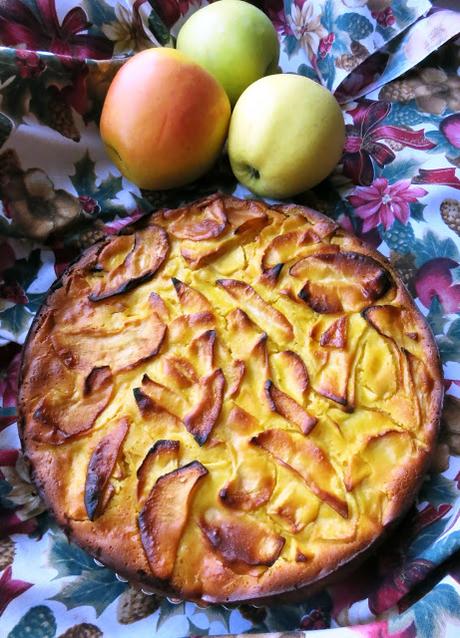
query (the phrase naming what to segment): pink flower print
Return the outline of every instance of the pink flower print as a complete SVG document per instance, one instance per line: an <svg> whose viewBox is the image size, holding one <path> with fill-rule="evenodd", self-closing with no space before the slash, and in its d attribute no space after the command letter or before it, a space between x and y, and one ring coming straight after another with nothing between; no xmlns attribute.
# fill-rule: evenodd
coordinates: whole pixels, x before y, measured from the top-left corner
<svg viewBox="0 0 460 638"><path fill-rule="evenodd" d="M440 129L443 134L452 146L460 150L460 113L455 113L443 119L440 125Z"/></svg>
<svg viewBox="0 0 460 638"><path fill-rule="evenodd" d="M319 43L318 53L321 58L325 58L331 49L333 43L335 39L335 33L329 33L328 35L322 38Z"/></svg>
<svg viewBox="0 0 460 638"><path fill-rule="evenodd" d="M404 225L408 222L410 211L409 204L428 194L426 190L412 185L409 179L401 180L390 185L386 178L377 178L370 186L356 187L347 199L354 208L357 216L363 219L363 232L367 232L381 223L386 231L391 227L396 218Z"/></svg>

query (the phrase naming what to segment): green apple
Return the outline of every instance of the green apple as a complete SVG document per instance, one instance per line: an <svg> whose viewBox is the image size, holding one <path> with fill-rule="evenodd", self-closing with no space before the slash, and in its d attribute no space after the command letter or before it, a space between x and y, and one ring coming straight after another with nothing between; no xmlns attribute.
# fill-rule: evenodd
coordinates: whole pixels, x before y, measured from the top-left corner
<svg viewBox="0 0 460 638"><path fill-rule="evenodd" d="M177 48L212 74L222 85L226 91L232 106L246 88L255 81L264 76L278 71L279 43L275 29L268 17L256 7L242 0L220 0L195 12L182 27L177 38Z"/></svg>
<svg viewBox="0 0 460 638"><path fill-rule="evenodd" d="M262 78L247 88L237 102L231 117L228 141L228 152L233 172L241 183L258 195L276 198L290 197L314 186L329 175L340 159L345 141L345 127L341 110L336 100L329 91L313 81L302 76L293 74L280 74Z"/></svg>

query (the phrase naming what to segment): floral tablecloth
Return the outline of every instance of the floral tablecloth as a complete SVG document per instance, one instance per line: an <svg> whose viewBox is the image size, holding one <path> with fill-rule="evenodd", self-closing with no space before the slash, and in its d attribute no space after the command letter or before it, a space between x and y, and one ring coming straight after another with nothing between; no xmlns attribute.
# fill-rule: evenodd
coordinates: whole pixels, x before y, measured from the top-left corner
<svg viewBox="0 0 460 638"><path fill-rule="evenodd" d="M426 0L279 0L259 0L256 4L268 14L280 35L282 69L308 76L326 85L342 103L348 136L342 161L333 177L296 200L326 212L388 256L403 278L436 335L444 366L446 397L441 434L433 465L416 504L392 538L350 578L297 605L227 608L164 600L136 590L68 541L49 516L31 484L17 438L15 396L21 347L34 315L55 278L80 251L100 237L163 205L173 206L218 189L247 197L251 195L235 182L224 155L210 174L188 188L167 192L142 192L119 175L104 153L98 134L98 116L110 80L129 54L148 46L173 46L180 25L200 6L200 0L73 1L69 0L1 0L0 5L0 591L0 636L11 638L86 638L102 636L176 638L192 635L279 632L272 635L299 638L318 628L328 636L427 637L460 636L460 425L460 90L459 3L455 0L436 6Z"/></svg>

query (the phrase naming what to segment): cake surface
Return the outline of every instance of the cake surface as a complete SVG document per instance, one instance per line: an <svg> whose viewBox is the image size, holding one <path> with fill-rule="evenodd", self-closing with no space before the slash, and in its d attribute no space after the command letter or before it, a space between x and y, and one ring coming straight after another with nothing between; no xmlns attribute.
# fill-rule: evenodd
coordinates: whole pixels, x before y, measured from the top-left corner
<svg viewBox="0 0 460 638"><path fill-rule="evenodd" d="M366 551L412 502L428 464L437 433L442 396L442 380L436 347L427 325L388 261L323 215L295 205L275 205L217 195L176 210L162 210L121 235L110 237L90 248L55 285L33 324L24 353L20 391L20 434L37 486L59 522L76 542L120 574L155 591L192 600L223 602L261 599L310 586Z"/></svg>

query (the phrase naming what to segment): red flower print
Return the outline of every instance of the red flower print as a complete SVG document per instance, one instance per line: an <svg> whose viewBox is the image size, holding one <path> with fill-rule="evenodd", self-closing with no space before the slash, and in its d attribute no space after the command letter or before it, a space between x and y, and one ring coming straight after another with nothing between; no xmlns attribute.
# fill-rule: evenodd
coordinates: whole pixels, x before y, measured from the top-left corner
<svg viewBox="0 0 460 638"><path fill-rule="evenodd" d="M343 173L352 179L353 183L367 185L371 184L374 177L373 159L381 168L395 159L395 154L392 149L385 145L382 140L394 140L405 146L422 150L429 150L437 145L425 137L423 129L419 131L411 131L390 125L383 125L382 122L389 113L391 108L391 103L366 100L361 100L357 107L348 112L353 117L353 124L346 126L347 135L343 158Z"/></svg>
<svg viewBox="0 0 460 638"><path fill-rule="evenodd" d="M387 7L387 8L381 11L374 11L371 13L372 17L376 20L379 25L385 28L393 25L396 20L391 7Z"/></svg>
<svg viewBox="0 0 460 638"><path fill-rule="evenodd" d="M320 57L324 59L329 52L335 39L335 33L329 33L328 35L320 39L318 51Z"/></svg>
<svg viewBox="0 0 460 638"><path fill-rule="evenodd" d="M46 66L43 60L38 55L36 52L22 49L16 49L16 61L20 77L24 79L38 77L44 70Z"/></svg>
<svg viewBox="0 0 460 638"><path fill-rule="evenodd" d="M356 187L347 199L354 208L357 216L364 220L363 227L363 232L367 232L381 223L386 231L391 227L396 218L404 225L408 222L410 211L409 204L417 201L419 197L426 195L427 191L422 188L412 186L409 179L401 180L391 184L384 178L378 178L369 186Z"/></svg>
<svg viewBox="0 0 460 638"><path fill-rule="evenodd" d="M89 196L83 195L79 197L79 200L85 213L90 215L94 215L100 212L100 207L97 201L93 198Z"/></svg>
<svg viewBox="0 0 460 638"><path fill-rule="evenodd" d="M389 609L395 605L417 584L426 578L435 566L431 561L419 558L404 565L394 573L384 579L383 583L369 596L369 608L374 615L378 615Z"/></svg>
<svg viewBox="0 0 460 638"><path fill-rule="evenodd" d="M314 609L304 616L302 618L300 622L300 629L305 630L310 630L325 629L329 628L330 624L326 615L323 610L319 609Z"/></svg>
<svg viewBox="0 0 460 638"><path fill-rule="evenodd" d="M427 504L424 508L417 513L413 522L413 527L411 531L411 537L415 537L423 528L443 518L452 508L452 504L441 504L437 508L430 504Z"/></svg>
<svg viewBox="0 0 460 638"><path fill-rule="evenodd" d="M440 129L443 134L452 146L460 150L460 113L455 113L443 119L440 125Z"/></svg>
<svg viewBox="0 0 460 638"><path fill-rule="evenodd" d="M55 0L35 0L36 15L26 3L20 0L12 0L0 4L0 42L4 45L14 47L20 45L24 45L29 49L37 51L47 51L60 55L83 59L88 58L102 59L111 57L113 45L107 38L85 33L91 25L83 8L75 7L68 12L60 23L56 12Z"/></svg>
<svg viewBox="0 0 460 638"><path fill-rule="evenodd" d="M284 35L292 34L292 31L288 22L286 13L284 9L284 4L283 0L260 0L259 2L255 2L256 5L267 14L278 32Z"/></svg>
<svg viewBox="0 0 460 638"><path fill-rule="evenodd" d="M14 510L0 507L0 539L4 538L13 534L20 534L18 533L30 534L36 530L37 526L37 520L34 518L30 518L26 520L22 520L15 512ZM0 587L0 596L1 594L1 585Z"/></svg>
<svg viewBox="0 0 460 638"><path fill-rule="evenodd" d="M14 580L12 577L12 567L8 566L5 570L0 578L0 615L1 615L9 603L15 598L30 588L34 584L19 580Z"/></svg>
<svg viewBox="0 0 460 638"><path fill-rule="evenodd" d="M192 0L163 0L160 2L156 3L155 9L166 27L169 29L178 21L180 17L186 14L191 4L193 3Z"/></svg>
<svg viewBox="0 0 460 638"><path fill-rule="evenodd" d="M460 265L456 261L448 258L436 258L425 263L418 271L415 277L414 282L416 292L421 302L426 308L430 308L433 299L436 295L444 310L448 313L460 312L460 284L456 284L452 285L453 279L451 270L456 268Z"/></svg>
<svg viewBox="0 0 460 638"><path fill-rule="evenodd" d="M0 282L0 298L5 300L10 301L16 304L28 304L28 298L23 289L17 282Z"/></svg>
<svg viewBox="0 0 460 638"><path fill-rule="evenodd" d="M362 625L357 625L353 627L353 632L365 638L416 638L416 629L413 623L404 629L395 633L389 633L388 622L387 620L380 620L373 623Z"/></svg>

